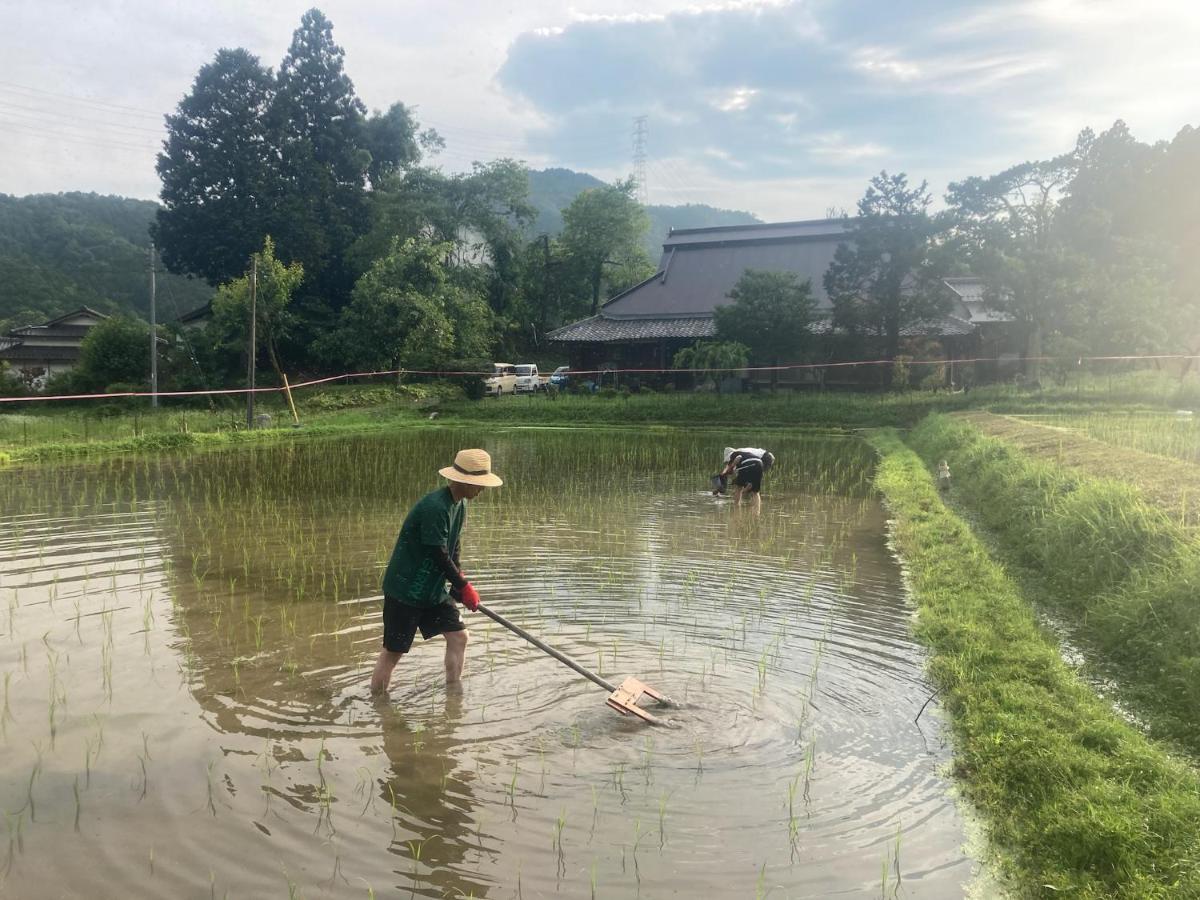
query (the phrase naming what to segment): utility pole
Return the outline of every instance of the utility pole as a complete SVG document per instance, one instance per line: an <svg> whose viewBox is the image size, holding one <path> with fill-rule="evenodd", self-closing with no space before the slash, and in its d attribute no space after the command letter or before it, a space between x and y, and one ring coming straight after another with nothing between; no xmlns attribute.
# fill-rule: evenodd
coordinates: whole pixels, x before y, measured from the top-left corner
<svg viewBox="0 0 1200 900"><path fill-rule="evenodd" d="M151 402L152 408L158 408L158 370L156 320L156 291L155 268L155 248L152 240L149 251L150 302L149 306L150 320L150 348L151 372L150 376Z"/></svg>
<svg viewBox="0 0 1200 900"><path fill-rule="evenodd" d="M647 157L646 152L648 116L642 115L634 118L633 145L633 174L637 187L637 199L643 205L648 204L648 194L646 168Z"/></svg>
<svg viewBox="0 0 1200 900"><path fill-rule="evenodd" d="M545 331L548 319L548 313L551 301L550 280L550 270L551 262L549 240L549 234L542 234L541 238L543 249L543 291L541 320L542 330Z"/></svg>
<svg viewBox="0 0 1200 900"><path fill-rule="evenodd" d="M247 395L247 430L253 430L255 426L255 411L254 394L256 378L256 293L257 271L257 253L251 258L249 343L248 348L248 370L247 374L249 391Z"/></svg>

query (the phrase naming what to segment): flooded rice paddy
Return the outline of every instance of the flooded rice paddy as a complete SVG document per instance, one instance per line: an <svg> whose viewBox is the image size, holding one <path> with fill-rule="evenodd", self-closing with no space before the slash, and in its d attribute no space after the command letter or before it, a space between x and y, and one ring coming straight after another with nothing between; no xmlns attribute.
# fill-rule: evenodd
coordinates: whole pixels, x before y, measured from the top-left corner
<svg viewBox="0 0 1200 900"><path fill-rule="evenodd" d="M230 451L7 470L0 474L0 812L0 896L225 897L960 897L971 876L960 820L943 771L949 754L934 714L913 720L930 694L880 501L869 492L871 454L854 440L822 438L776 440L761 515L704 491L727 436L601 432L509 431L486 436L448 430ZM462 563L488 604L614 682L631 673L682 702L669 729L651 728L608 710L602 690L479 615L473 616L464 690L446 694L440 640L420 643L399 664L388 701L372 701L366 687L381 635L379 581L402 517L463 443L484 443L507 485L471 504Z"/></svg>

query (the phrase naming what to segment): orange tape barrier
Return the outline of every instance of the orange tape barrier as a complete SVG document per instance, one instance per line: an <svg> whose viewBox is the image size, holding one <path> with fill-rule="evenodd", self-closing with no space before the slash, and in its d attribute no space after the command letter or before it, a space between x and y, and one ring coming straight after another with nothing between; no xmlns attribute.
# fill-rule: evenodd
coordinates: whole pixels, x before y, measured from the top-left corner
<svg viewBox="0 0 1200 900"><path fill-rule="evenodd" d="M693 368L614 368L583 370L570 370L570 377L615 374L686 374L732 372L762 372L886 365L894 364L894 360L874 359L839 362L799 363L771 366L733 367L709 369ZM0 403L35 402L128 398L133 397L176 397L284 392L285 387L213 389L186 391L143 391L63 395L35 395L16 397L0 397ZM347 373L291 384L291 390L295 390L348 379L397 375L412 375L442 377L492 377L493 372L397 369L389 370ZM1200 360L1200 355L1175 354L1171 355L1124 355L1069 357L1024 357L1025 361L1051 362L1058 361L1071 361L1080 366L1085 362L1118 361L1141 361ZM1013 362L1012 358L976 357L949 360L945 359L905 360L907 366L930 365L958 365L983 362Z"/></svg>

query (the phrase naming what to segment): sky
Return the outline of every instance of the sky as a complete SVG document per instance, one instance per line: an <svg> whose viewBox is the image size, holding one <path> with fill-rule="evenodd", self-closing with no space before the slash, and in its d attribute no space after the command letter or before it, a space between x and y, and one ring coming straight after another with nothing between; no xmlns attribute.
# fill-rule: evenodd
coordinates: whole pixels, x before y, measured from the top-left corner
<svg viewBox="0 0 1200 900"><path fill-rule="evenodd" d="M501 156L522 159L532 167L563 166L613 180L632 171L634 118L646 116L646 190L650 203L701 203L753 212L765 220L817 219L832 209L852 210L871 176L884 169L928 182L936 197L954 180L1065 152L1083 127L1104 130L1120 117L1142 141L1169 140L1184 124L1200 125L1200 1L1178 0L1011 0L1007 2L910 0L500 0L340 0L321 4L346 55L346 70L367 107L381 110L400 100L446 139L446 150L432 161L452 171ZM163 119L188 91L197 71L222 47L244 47L276 69L309 2L200 0L0 0L6 26L0 33L0 192L15 195L76 190L154 199L159 189L153 163L163 135Z"/></svg>

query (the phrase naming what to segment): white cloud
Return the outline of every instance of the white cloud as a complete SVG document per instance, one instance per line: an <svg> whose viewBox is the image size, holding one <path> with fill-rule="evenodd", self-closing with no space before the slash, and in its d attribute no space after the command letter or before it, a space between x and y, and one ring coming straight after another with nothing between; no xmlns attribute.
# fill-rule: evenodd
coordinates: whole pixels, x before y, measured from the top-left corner
<svg viewBox="0 0 1200 900"><path fill-rule="evenodd" d="M718 96L710 100L710 106L722 112L738 112L747 109L759 91L753 88L742 87L723 92Z"/></svg>

